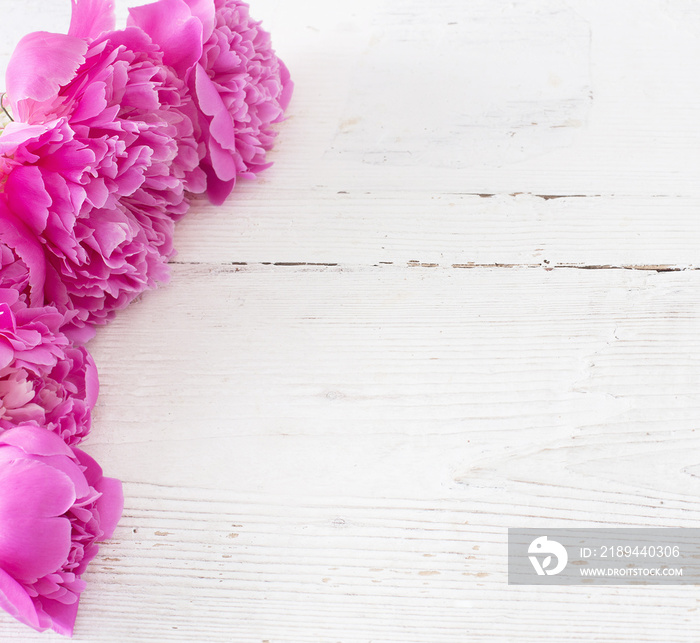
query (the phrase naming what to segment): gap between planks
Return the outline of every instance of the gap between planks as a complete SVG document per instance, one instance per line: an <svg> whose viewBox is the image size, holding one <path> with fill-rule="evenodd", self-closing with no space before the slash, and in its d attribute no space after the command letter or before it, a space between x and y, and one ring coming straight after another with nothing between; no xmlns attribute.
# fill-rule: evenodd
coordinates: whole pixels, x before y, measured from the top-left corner
<svg viewBox="0 0 700 643"><path fill-rule="evenodd" d="M548 271L559 269L590 270L623 270L642 271L659 273L693 271L700 270L700 266L692 265L662 264L619 264L551 263L547 260L537 263L503 263L499 262L489 263L468 262L464 263L441 264L432 262L422 262L418 260L410 260L404 264L387 261L381 261L371 264L353 264L333 262L309 262L305 261L291 262L233 262L182 261L174 260L169 262L172 265L208 265L220 267L225 266L230 266L241 268L272 267L293 268L302 267L335 268L339 271L359 271L365 268L374 268L382 266L417 268L468 269L492 269L496 268L515 269L541 269Z"/></svg>

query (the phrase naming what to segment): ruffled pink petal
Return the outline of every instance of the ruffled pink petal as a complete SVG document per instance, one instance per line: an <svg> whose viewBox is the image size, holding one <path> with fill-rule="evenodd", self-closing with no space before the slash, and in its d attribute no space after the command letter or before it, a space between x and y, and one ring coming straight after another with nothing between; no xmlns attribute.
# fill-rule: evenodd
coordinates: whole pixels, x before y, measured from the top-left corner
<svg viewBox="0 0 700 643"><path fill-rule="evenodd" d="M34 235L28 230L24 224L7 209L3 200L0 198L0 240L15 251L18 256L23 260L29 270L30 303L39 305L43 303L44 294L43 290L46 276L46 261L44 251Z"/></svg>
<svg viewBox="0 0 700 643"><path fill-rule="evenodd" d="M15 204L15 212L35 235L41 234L45 230L49 212L48 209L52 202L42 178L41 170L35 166L18 166L10 173L6 180L4 188L8 201Z"/></svg>
<svg viewBox="0 0 700 643"><path fill-rule="evenodd" d="M72 14L68 35L79 38L94 39L103 32L110 31L115 28L115 21L114 4L113 0L72 0Z"/></svg>
<svg viewBox="0 0 700 643"><path fill-rule="evenodd" d="M164 63L171 66L181 78L185 79L189 71L202 55L202 23L198 18L194 17L188 5L182 0L161 0L156 3L135 7L129 9L129 24L143 29L160 48L164 54L163 59Z"/></svg>
<svg viewBox="0 0 700 643"><path fill-rule="evenodd" d="M26 121L31 109L31 101L45 101L55 96L61 86L70 81L78 68L84 61L84 57L88 46L84 40L68 35L45 32L34 32L21 39L13 53L6 71L6 87L11 107L19 120Z"/></svg>
<svg viewBox="0 0 700 643"><path fill-rule="evenodd" d="M45 124L37 124L29 125L25 123L15 121L7 124L2 132L0 139L0 155L12 155L20 145L29 139L38 137L48 131L50 127Z"/></svg>
<svg viewBox="0 0 700 643"><path fill-rule="evenodd" d="M102 469L94 459L79 448L73 448L74 453L85 470L84 474L89 484L97 490L101 495L96 502L96 506L100 519L100 528L103 532L102 538L111 538L123 511L123 489L121 481L111 478L103 477Z"/></svg>

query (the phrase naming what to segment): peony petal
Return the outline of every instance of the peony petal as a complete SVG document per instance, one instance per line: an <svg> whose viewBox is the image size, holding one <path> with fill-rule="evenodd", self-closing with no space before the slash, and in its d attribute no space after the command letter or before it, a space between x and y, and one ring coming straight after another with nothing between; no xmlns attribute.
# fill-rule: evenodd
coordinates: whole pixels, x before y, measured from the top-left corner
<svg viewBox="0 0 700 643"><path fill-rule="evenodd" d="M14 446L21 449L28 454L34 454L42 456L46 456L61 455L71 457L72 453L71 449L66 445L60 437L53 433L42 428L31 425L22 425L6 431L0 435L0 446L5 445Z"/></svg>
<svg viewBox="0 0 700 643"><path fill-rule="evenodd" d="M286 111L291 99L293 93L294 85L293 81L291 79L290 73L287 67L282 60L279 60L279 68L280 78L282 85L282 91L279 100L279 105L282 111Z"/></svg>
<svg viewBox="0 0 700 643"><path fill-rule="evenodd" d="M68 35L45 32L34 32L21 39L13 53L6 70L6 87L11 107L18 120L26 121L30 111L30 104L25 101L45 101L55 96L61 86L67 84L74 76L77 69L84 61L87 45L86 41Z"/></svg>
<svg viewBox="0 0 700 643"><path fill-rule="evenodd" d="M42 607L51 620L50 628L59 634L66 636L72 637L79 604L79 595L73 603L67 604L54 600L43 598L41 600Z"/></svg>
<svg viewBox="0 0 700 643"><path fill-rule="evenodd" d="M185 0L190 9L192 15L199 19L203 27L202 41L206 42L213 33L216 22L216 8L213 0Z"/></svg>
<svg viewBox="0 0 700 643"><path fill-rule="evenodd" d="M15 213L35 235L40 235L46 227L48 216L48 208L53 203L45 186L40 168L36 166L20 166L13 169L5 181L5 192L10 203L14 204Z"/></svg>
<svg viewBox="0 0 700 643"><path fill-rule="evenodd" d="M203 165L207 178L207 195L210 201L214 205L222 205L235 187L235 178L228 181L224 181L220 179L209 165L205 164Z"/></svg>
<svg viewBox="0 0 700 643"><path fill-rule="evenodd" d="M16 332L16 321L11 309L9 305L5 302L0 302L0 331L9 331L12 333Z"/></svg>
<svg viewBox="0 0 700 643"><path fill-rule="evenodd" d="M100 33L113 30L116 23L113 0L72 0L72 15L68 35L80 38L93 39L100 35Z"/></svg>
<svg viewBox="0 0 700 643"><path fill-rule="evenodd" d="M195 87L197 102L203 113L212 118L209 128L211 136L218 142L221 147L228 150L235 151L236 138L233 120L224 103L217 89L201 64L197 64L195 74ZM225 180L230 180L233 176L219 176ZM218 168L214 166L214 168L218 175Z"/></svg>
<svg viewBox="0 0 700 643"><path fill-rule="evenodd" d="M73 484L65 474L43 463L27 459L18 459L3 463L0 471L0 523L4 527L0 533L0 567L18 580L30 583L45 575L57 571L65 562L71 549L71 525L69 519L61 516L75 503Z"/></svg>
<svg viewBox="0 0 700 643"><path fill-rule="evenodd" d="M15 305L20 299L19 293L15 289L11 288L0 288L0 301L7 304L11 306Z"/></svg>
<svg viewBox="0 0 700 643"><path fill-rule="evenodd" d="M219 180L226 182L234 181L237 175L236 170L236 159L231 151L224 149L215 138L211 137L208 142L209 153L210 157L210 165Z"/></svg>
<svg viewBox="0 0 700 643"><path fill-rule="evenodd" d="M181 78L185 79L190 70L200 58L202 54L202 23L198 18L194 17L188 5L182 0L159 0L158 2L129 9L129 25L137 26L145 31L164 53L163 62L172 67Z"/></svg>
<svg viewBox="0 0 700 643"><path fill-rule="evenodd" d="M89 485L95 487L103 477L103 473L102 469L95 459L81 449L74 446L72 450L80 465L85 469L84 474Z"/></svg>
<svg viewBox="0 0 700 643"><path fill-rule="evenodd" d="M30 288L30 297L31 303L39 305L43 304L44 292L43 294L46 272L46 261L44 251L36 238L17 217L12 214L6 206L3 200L0 200L0 240L15 251L18 256L23 260L29 270Z"/></svg>
<svg viewBox="0 0 700 643"><path fill-rule="evenodd" d="M85 356L85 385L86 387L85 402L89 409L92 409L95 405L98 398L99 388L99 381L98 372L94 360L89 352L85 349L81 348Z"/></svg>
<svg viewBox="0 0 700 643"><path fill-rule="evenodd" d="M0 337L0 369L5 368L13 362L15 358L15 352L8 342Z"/></svg>
<svg viewBox="0 0 700 643"><path fill-rule="evenodd" d="M100 517L100 527L103 532L102 538L106 539L111 537L122 514L124 501L122 483L118 479L104 477L100 466L90 455L78 448L73 448L73 452L85 470L85 476L89 484L101 494L96 503L96 507Z"/></svg>
<svg viewBox="0 0 700 643"><path fill-rule="evenodd" d="M18 147L23 143L32 139L37 139L55 126L56 121L51 121L50 123L30 125L25 123L15 121L7 124L2 132L0 139L0 155L12 156Z"/></svg>
<svg viewBox="0 0 700 643"><path fill-rule="evenodd" d="M123 511L124 500L123 493L123 487L121 481L115 478L103 477L95 487L102 495L96 502L96 507L100 517L100 527L103 532L103 539L111 538L121 516Z"/></svg>
<svg viewBox="0 0 700 643"><path fill-rule="evenodd" d="M50 619L44 614L38 612L34 603L24 588L4 570L0 569L0 607L20 622L27 625L40 632L44 631L51 626Z"/></svg>
<svg viewBox="0 0 700 643"><path fill-rule="evenodd" d="M74 489L74 494L77 500L86 499L92 492L84 474L84 473L73 459L62 456L35 456L33 459L48 465L65 474L70 479ZM52 433L41 427L41 430L47 433Z"/></svg>
<svg viewBox="0 0 700 643"><path fill-rule="evenodd" d="M79 345L85 344L93 338L96 334L96 329L94 325L90 324L88 324L81 326L67 326L61 329L65 334L74 344Z"/></svg>

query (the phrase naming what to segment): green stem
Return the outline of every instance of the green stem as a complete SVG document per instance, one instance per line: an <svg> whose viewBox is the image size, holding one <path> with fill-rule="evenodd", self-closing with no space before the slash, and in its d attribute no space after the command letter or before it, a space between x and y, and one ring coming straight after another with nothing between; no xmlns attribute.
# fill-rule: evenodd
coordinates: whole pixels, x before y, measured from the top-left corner
<svg viewBox="0 0 700 643"><path fill-rule="evenodd" d="M0 108L4 113L9 120L10 122L14 122L14 120L11 115L8 111L5 106L4 101L6 94L7 93L4 92L0 93ZM4 125L0 128L0 129L4 129Z"/></svg>

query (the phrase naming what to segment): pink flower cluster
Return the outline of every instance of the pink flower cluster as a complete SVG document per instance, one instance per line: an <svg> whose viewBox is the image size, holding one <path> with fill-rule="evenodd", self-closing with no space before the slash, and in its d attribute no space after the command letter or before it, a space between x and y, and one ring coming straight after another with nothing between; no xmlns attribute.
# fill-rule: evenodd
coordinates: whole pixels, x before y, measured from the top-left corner
<svg viewBox="0 0 700 643"><path fill-rule="evenodd" d="M163 0L131 10L127 28L115 30L112 0L72 0L73 14L68 34L36 32L21 39L6 71L6 98L1 105L13 118L0 132L0 526L0 605L15 618L40 631L48 629L71 635L84 582L79 578L97 550L96 542L111 537L124 505L120 482L103 476L100 467L76 446L88 435L98 391L97 369L84 345L105 322L144 291L168 280L168 261L173 255L173 225L187 213L192 195L206 193L213 204L223 203L239 176L250 177L269 166L265 158L275 139L274 124L282 120L293 90L287 68L272 50L269 35L250 17L247 5L239 0Z"/></svg>

